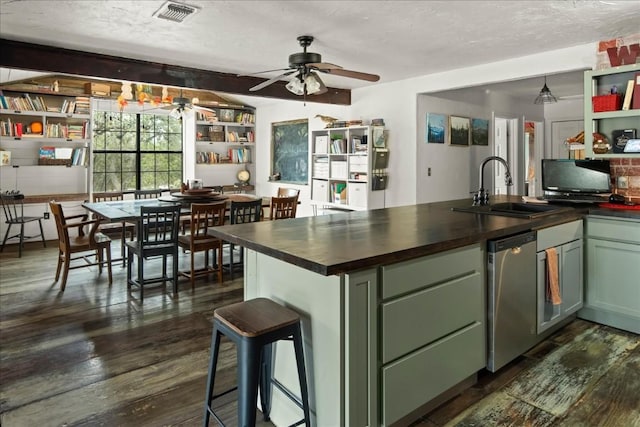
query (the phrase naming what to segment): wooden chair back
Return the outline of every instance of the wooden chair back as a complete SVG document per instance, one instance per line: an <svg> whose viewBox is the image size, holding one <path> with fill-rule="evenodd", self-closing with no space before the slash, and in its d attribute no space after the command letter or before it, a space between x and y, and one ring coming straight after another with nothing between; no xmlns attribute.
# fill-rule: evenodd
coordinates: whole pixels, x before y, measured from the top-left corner
<svg viewBox="0 0 640 427"><path fill-rule="evenodd" d="M208 228L224 225L226 218L226 201L220 201L222 202L208 203L191 203L191 217L190 232L191 240L195 242L199 240L208 240L212 238L208 233Z"/></svg>
<svg viewBox="0 0 640 427"><path fill-rule="evenodd" d="M270 219L274 220L291 218L295 218L297 206L298 199L297 195L293 197L272 197L271 200Z"/></svg>
<svg viewBox="0 0 640 427"><path fill-rule="evenodd" d="M180 226L180 205L170 205L166 206L141 206L141 225L138 237L138 241L141 251L147 256L160 255L170 253L172 248L177 248L178 233ZM153 228L153 232L149 232L150 228ZM154 252L152 255L147 252Z"/></svg>
<svg viewBox="0 0 640 427"><path fill-rule="evenodd" d="M120 201L124 199L124 194L121 192L100 192L98 193L93 193L92 198L93 202L118 201Z"/></svg>
<svg viewBox="0 0 640 427"><path fill-rule="evenodd" d="M162 195L163 190L157 189L153 189L149 190L135 190L134 194L134 198L137 199L156 199L161 197Z"/></svg>
<svg viewBox="0 0 640 427"><path fill-rule="evenodd" d="M24 194L20 193L0 193L0 198L5 217L6 223L20 223L23 216L23 206Z"/></svg>
<svg viewBox="0 0 640 427"><path fill-rule="evenodd" d="M260 199L250 201L232 201L230 208L230 220L231 224L235 224L255 222L259 222L262 218L262 200Z"/></svg>
<svg viewBox="0 0 640 427"><path fill-rule="evenodd" d="M295 196L298 197L299 195L299 189L287 188L283 187L279 187L277 193L277 197L291 197Z"/></svg>
<svg viewBox="0 0 640 427"><path fill-rule="evenodd" d="M51 201L49 206L54 218L59 240L59 247L62 252L69 253L80 251L88 250L96 248L95 241L95 235L97 231L99 223L98 219L88 220L88 214L83 214L66 217L61 204ZM89 231L89 237L81 248L72 244L69 232L69 228L77 228L78 237L85 237L84 226L90 226ZM69 219L80 219L80 222L67 223Z"/></svg>

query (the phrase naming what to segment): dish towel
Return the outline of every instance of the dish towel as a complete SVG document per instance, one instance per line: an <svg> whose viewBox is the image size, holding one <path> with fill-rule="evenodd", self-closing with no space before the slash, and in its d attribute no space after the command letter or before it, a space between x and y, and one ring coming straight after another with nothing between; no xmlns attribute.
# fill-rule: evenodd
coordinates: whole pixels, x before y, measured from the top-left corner
<svg viewBox="0 0 640 427"><path fill-rule="evenodd" d="M546 293L547 301L550 301L554 305L559 305L562 301L560 294L559 284L558 263L558 258L556 248L549 248L545 250L546 254L546 267L547 272L546 289Z"/></svg>

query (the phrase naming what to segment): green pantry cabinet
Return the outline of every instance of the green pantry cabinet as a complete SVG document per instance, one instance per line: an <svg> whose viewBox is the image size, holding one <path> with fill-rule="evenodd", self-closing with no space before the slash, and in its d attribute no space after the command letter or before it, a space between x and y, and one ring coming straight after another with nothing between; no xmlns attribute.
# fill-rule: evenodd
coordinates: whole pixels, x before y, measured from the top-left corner
<svg viewBox="0 0 640 427"><path fill-rule="evenodd" d="M640 220L636 219L606 217L590 215L586 220L586 254L585 258L586 286L586 295L584 307L577 315L584 319L640 334Z"/></svg>

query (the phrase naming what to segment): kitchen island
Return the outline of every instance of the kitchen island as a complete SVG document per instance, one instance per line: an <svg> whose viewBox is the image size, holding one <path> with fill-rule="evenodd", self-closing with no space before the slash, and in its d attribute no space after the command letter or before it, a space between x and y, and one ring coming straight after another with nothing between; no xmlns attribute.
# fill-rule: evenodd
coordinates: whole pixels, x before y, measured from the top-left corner
<svg viewBox="0 0 640 427"><path fill-rule="evenodd" d="M245 269L245 298L267 297L293 308L302 316L313 425L328 426L388 425L402 422L425 404L454 389L472 384L476 373L486 364L486 270L486 241L527 231L540 229L581 219L585 212L575 209L534 219L452 212L451 207L469 205L470 199L305 218L217 227L212 234L246 248ZM278 345L274 372L280 382L298 394L292 351L288 342ZM277 391L273 395L272 421L277 425L286 425L299 419L299 410ZM491 202L520 200L501 196Z"/></svg>

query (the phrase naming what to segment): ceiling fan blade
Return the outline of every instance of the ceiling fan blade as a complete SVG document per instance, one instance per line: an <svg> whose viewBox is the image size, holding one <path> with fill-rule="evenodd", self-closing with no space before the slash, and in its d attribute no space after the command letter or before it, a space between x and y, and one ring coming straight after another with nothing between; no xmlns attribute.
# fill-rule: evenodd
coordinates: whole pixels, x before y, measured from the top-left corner
<svg viewBox="0 0 640 427"><path fill-rule="evenodd" d="M290 70L293 68L289 67L287 68L283 68L271 70L262 71L254 73L246 74L238 74L237 77L255 76L256 75L273 72L277 72Z"/></svg>
<svg viewBox="0 0 640 427"><path fill-rule="evenodd" d="M215 113L215 110L214 110L210 108L205 107L196 105L192 105L192 108L197 111L203 111Z"/></svg>
<svg viewBox="0 0 640 427"><path fill-rule="evenodd" d="M334 75L338 75L346 77L375 82L379 81L380 76L372 74L343 69L339 68L340 69L319 69L321 72Z"/></svg>
<svg viewBox="0 0 640 427"><path fill-rule="evenodd" d="M344 68L342 67L341 66L329 63L309 63L308 62L307 67L314 68L320 70L340 69Z"/></svg>
<svg viewBox="0 0 640 427"><path fill-rule="evenodd" d="M293 73L297 71L295 69L279 75L259 84L249 89L249 91L257 91L274 83L284 77Z"/></svg>

